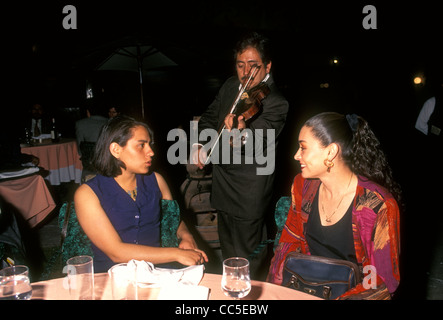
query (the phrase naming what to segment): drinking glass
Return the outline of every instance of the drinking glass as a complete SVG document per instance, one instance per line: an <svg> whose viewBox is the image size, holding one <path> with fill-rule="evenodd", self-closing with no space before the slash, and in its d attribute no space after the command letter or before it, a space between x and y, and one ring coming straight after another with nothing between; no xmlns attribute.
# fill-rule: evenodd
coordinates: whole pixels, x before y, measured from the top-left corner
<svg viewBox="0 0 443 320"><path fill-rule="evenodd" d="M70 294L72 299L77 300L90 300L94 299L94 277L93 262L93 258L89 256L77 256L71 258L67 260L67 266L68 281Z"/></svg>
<svg viewBox="0 0 443 320"><path fill-rule="evenodd" d="M249 262L247 259L239 257L233 257L227 259L223 261L223 272L221 286L224 294L235 299L240 299L248 295L251 289L251 285L249 269Z"/></svg>
<svg viewBox="0 0 443 320"><path fill-rule="evenodd" d="M112 296L113 300L137 300L137 290L135 278L135 273L133 270L129 270L126 263L122 263L115 265L108 270L111 282Z"/></svg>
<svg viewBox="0 0 443 320"><path fill-rule="evenodd" d="M29 300L32 295L32 287L30 283L29 276L29 270L27 266L22 265L18 265L5 268L0 271L0 300Z"/></svg>

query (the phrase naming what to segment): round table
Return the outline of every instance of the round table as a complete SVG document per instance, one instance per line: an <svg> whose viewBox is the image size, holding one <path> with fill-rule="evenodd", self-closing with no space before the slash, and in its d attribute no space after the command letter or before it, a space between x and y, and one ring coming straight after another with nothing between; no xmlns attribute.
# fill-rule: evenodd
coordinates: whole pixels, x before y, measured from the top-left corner
<svg viewBox="0 0 443 320"><path fill-rule="evenodd" d="M59 185L63 182L75 181L77 183L81 183L82 165L76 141L71 139L64 139L58 143L38 144L34 146L21 147L21 152L25 154L30 154L40 158L39 166L49 171L49 175L45 178L53 185Z"/></svg>
<svg viewBox="0 0 443 320"><path fill-rule="evenodd" d="M319 298L291 289L266 282L251 280L251 292L243 300L322 300ZM33 290L32 299L57 300L71 300L68 287L67 277L44 281L32 283ZM209 300L227 300L234 301L228 297L221 291L221 280L222 276L218 274L205 273L199 285L205 287L209 288ZM111 300L112 298L110 278L107 273L99 273L94 276L94 300ZM160 294L161 288L152 288L148 300L156 300ZM192 293L185 294L182 300L193 300ZM167 295L163 294L167 300Z"/></svg>
<svg viewBox="0 0 443 320"><path fill-rule="evenodd" d="M42 177L38 173L30 176L22 177L0 181L0 195L8 202L13 205L27 222L32 229L48 216L56 206L56 205Z"/></svg>

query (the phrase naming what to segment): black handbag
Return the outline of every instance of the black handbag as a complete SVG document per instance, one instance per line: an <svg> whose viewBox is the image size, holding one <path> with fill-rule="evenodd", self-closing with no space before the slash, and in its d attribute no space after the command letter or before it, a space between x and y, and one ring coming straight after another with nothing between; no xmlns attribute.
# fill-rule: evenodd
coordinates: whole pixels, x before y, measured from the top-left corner
<svg viewBox="0 0 443 320"><path fill-rule="evenodd" d="M309 255L296 252L290 252L287 256L284 263L283 276L283 280L282 285L300 291L325 299L335 299L357 285L361 280L361 274L359 268L356 264L349 261Z"/></svg>

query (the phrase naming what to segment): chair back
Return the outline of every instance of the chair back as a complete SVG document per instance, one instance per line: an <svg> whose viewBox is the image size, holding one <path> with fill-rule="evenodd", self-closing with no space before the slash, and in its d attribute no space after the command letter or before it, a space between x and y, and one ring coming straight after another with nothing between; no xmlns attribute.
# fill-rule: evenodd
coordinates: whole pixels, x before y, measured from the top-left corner
<svg viewBox="0 0 443 320"><path fill-rule="evenodd" d="M180 209L177 200L165 200L161 199L161 216L162 214L161 223L161 243L162 247L178 247L178 243L177 232L181 219L180 214Z"/></svg>
<svg viewBox="0 0 443 320"><path fill-rule="evenodd" d="M274 215L275 222L277 227L277 231L276 236L274 242L274 251L277 246L278 246L279 240L281 236L282 231L286 222L287 217L291 204L291 197L289 196L283 196L277 201L276 205Z"/></svg>
<svg viewBox="0 0 443 320"><path fill-rule="evenodd" d="M61 230L61 247L62 265L65 265L67 260L72 257L82 255L88 255L93 257L93 253L90 240L86 235L78 222L76 213L75 211L74 202L65 202L60 209L59 214L59 226Z"/></svg>

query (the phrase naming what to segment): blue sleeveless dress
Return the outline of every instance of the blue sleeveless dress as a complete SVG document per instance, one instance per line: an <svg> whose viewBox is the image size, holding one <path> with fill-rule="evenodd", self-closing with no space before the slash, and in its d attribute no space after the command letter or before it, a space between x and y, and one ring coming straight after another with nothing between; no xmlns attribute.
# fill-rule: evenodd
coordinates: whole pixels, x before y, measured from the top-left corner
<svg viewBox="0 0 443 320"><path fill-rule="evenodd" d="M98 175L85 183L92 188L92 189L98 197L103 208L115 229L124 243L131 243L157 247L161 247L160 236L160 231L161 215L160 211L161 193L154 173L147 175L137 175L137 196L135 201L120 187L113 177L107 177ZM94 255L94 268L95 272L105 272L115 264L108 256L92 244L92 248Z"/></svg>

